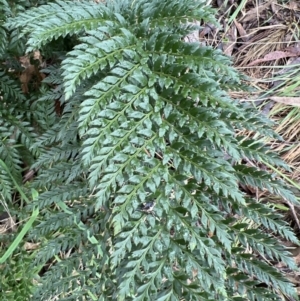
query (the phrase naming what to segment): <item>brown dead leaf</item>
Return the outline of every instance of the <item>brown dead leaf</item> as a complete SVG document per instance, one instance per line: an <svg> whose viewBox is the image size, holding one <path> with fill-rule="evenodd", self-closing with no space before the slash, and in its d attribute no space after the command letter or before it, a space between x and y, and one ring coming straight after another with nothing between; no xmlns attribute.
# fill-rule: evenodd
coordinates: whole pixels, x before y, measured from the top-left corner
<svg viewBox="0 0 300 301"><path fill-rule="evenodd" d="M205 35L210 34L213 30L213 28L207 24L206 24L204 28L201 30L200 35L199 34L200 39L203 39Z"/></svg>
<svg viewBox="0 0 300 301"><path fill-rule="evenodd" d="M247 33L241 24L242 23L240 23L235 20L234 21L235 25L240 35L240 36L244 42L247 42L249 39L249 35L248 37Z"/></svg>
<svg viewBox="0 0 300 301"><path fill-rule="evenodd" d="M284 49L282 50L285 51L296 54L298 57L300 54L300 45L298 42L297 44L287 47Z"/></svg>
<svg viewBox="0 0 300 301"><path fill-rule="evenodd" d="M270 6L273 0L271 0L269 1L263 5L261 5L257 7L252 8L252 9L246 12L248 13L239 20L242 20L244 22L248 22L259 17L259 16L264 10Z"/></svg>
<svg viewBox="0 0 300 301"><path fill-rule="evenodd" d="M24 69L21 74L20 77L21 87L24 94L26 94L29 92L28 89L28 85L32 78L35 76L37 77L39 82L40 82L44 79L45 75L39 72L37 66L31 64L30 59L30 55L28 54L24 56L21 56L19 59L21 65ZM35 51L33 54L33 59L39 62L40 66L42 63L42 57L40 51Z"/></svg>
<svg viewBox="0 0 300 301"><path fill-rule="evenodd" d="M24 249L27 250L33 250L37 249L40 245L40 243L34 243L26 242L24 245Z"/></svg>
<svg viewBox="0 0 300 301"><path fill-rule="evenodd" d="M233 23L232 25L228 30L226 36L228 39L228 41L223 43L223 50L226 55L231 56L233 51L234 45L236 44L237 38L237 30L235 25Z"/></svg>
<svg viewBox="0 0 300 301"><path fill-rule="evenodd" d="M294 11L298 10L298 6L296 1L290 0L289 3L289 8L292 10L296 10Z"/></svg>
<svg viewBox="0 0 300 301"><path fill-rule="evenodd" d="M274 97L269 97L269 99L279 103L282 103L288 105L297 106L295 107L300 107L300 97L280 97L272 96Z"/></svg>
<svg viewBox="0 0 300 301"><path fill-rule="evenodd" d="M297 54L290 52L278 51L274 51L265 55L263 59L259 59L255 60L246 66L248 66L248 67L259 64L259 63L276 60L278 59L290 57L294 57L298 55Z"/></svg>

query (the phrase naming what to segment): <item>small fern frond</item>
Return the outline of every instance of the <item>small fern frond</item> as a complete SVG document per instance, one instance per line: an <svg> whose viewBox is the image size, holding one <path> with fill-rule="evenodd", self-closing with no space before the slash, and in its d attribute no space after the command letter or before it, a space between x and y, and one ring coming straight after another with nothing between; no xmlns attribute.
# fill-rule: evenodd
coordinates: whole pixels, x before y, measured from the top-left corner
<svg viewBox="0 0 300 301"><path fill-rule="evenodd" d="M242 136L238 138L240 145L240 147L243 158L247 158L251 160L264 162L267 163L272 166L277 166L283 168L288 171L290 171L290 167L284 162L282 161L278 155L273 152L261 142L256 140L249 139L245 140Z"/></svg>
<svg viewBox="0 0 300 301"><path fill-rule="evenodd" d="M6 75L4 71L0 71L1 82L0 83L0 94L3 99L4 102L14 99L17 102L24 102L25 100L24 94L22 92L19 85L7 75Z"/></svg>
<svg viewBox="0 0 300 301"><path fill-rule="evenodd" d="M281 215L277 214L271 207L263 204L255 202L251 199L247 199L247 207L241 209L244 215L252 220L257 224L261 224L268 229L272 230L276 234L278 233L284 238L289 241L293 242L294 244L298 244L298 240L295 238L293 233L286 222L283 221Z"/></svg>
<svg viewBox="0 0 300 301"><path fill-rule="evenodd" d="M14 185L11 180L11 178L9 174L4 170L1 169L0 176L0 186L1 196L1 200L3 199L11 203L13 191ZM2 150L0 146L0 151Z"/></svg>
<svg viewBox="0 0 300 301"><path fill-rule="evenodd" d="M263 190L265 189L274 194L279 194L285 199L293 203L298 204L298 200L296 199L294 195L288 188L284 187L284 183L280 180L276 180L268 173L264 171L259 170L255 168L242 165L236 165L235 168L236 173L241 183L254 187L257 187Z"/></svg>
<svg viewBox="0 0 300 301"><path fill-rule="evenodd" d="M3 25L7 18L10 14L10 7L6 0L1 0L0 3L0 57L3 59L6 52L7 44L7 34L5 29Z"/></svg>
<svg viewBox="0 0 300 301"><path fill-rule="evenodd" d="M75 4L71 1L59 1L59 0L54 3L50 3L46 5L40 6L29 11L19 14L19 16L7 22L7 28L15 27L15 24L18 24L18 27L23 29L22 33L25 34L29 33L28 44L27 52L33 51L40 48L51 40L56 39L60 37L64 37L68 35L81 34L85 31L92 30L99 26L99 22L103 19L104 6L95 4L88 1L79 2ZM70 7L72 7L72 12L70 12Z"/></svg>

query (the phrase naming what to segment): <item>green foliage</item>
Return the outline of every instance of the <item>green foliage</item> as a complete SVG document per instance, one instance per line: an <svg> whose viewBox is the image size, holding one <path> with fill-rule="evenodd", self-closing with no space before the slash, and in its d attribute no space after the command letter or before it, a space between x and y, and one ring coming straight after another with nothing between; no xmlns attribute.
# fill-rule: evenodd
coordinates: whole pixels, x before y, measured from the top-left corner
<svg viewBox="0 0 300 301"><path fill-rule="evenodd" d="M288 253L272 236L279 235L297 244L297 239L276 213L266 206L246 197L239 187L240 183L257 187L280 195L292 202L297 202L284 184L265 171L243 165L244 158L287 168L285 164L261 144L235 134L235 129L248 129L257 132L258 137L275 136L266 120L255 111L237 103L228 96L228 90L243 88L240 77L230 65L230 60L217 50L194 43L184 43L183 38L196 28L188 23L196 19L214 23L213 11L205 5L205 1L175 0L123 0L104 3L92 3L88 1L51 1L20 13L6 22L6 32L18 32L26 43L28 52L43 49L56 60L44 71L47 76L40 91L26 99L8 78L1 86L15 101L1 103L8 108L1 113L1 148L17 142L32 155L31 166L39 172L32 182L26 184L27 189L33 187L39 191L39 200L26 205L22 214L27 215L37 205L40 210L39 220L26 239L42 243L31 263L31 268L44 267L30 296L30 300L51 300L57 296L61 300L279 300L281 295L294 296L295 290L279 271L268 263L258 259L260 255L286 263L290 269L296 268ZM0 152L14 177L20 178L21 155L15 146L10 153ZM9 199L14 186L7 183L7 175L0 173L0 187L5 193L4 197ZM66 40L69 44L57 54L57 43ZM259 226L254 229L240 220L244 217ZM55 100L64 109L61 116L55 112ZM272 235L262 232L259 225L271 231ZM20 101L29 105L22 110L18 105ZM1 78L6 79L7 74L2 73Z"/></svg>
<svg viewBox="0 0 300 301"><path fill-rule="evenodd" d="M31 254L30 257L25 250L16 250L16 256L12 259L7 260L6 265L1 268L1 299L4 301L18 300L17 301L27 300L28 296L34 291L34 286L33 279L36 275L32 269L31 263L33 259Z"/></svg>
<svg viewBox="0 0 300 301"><path fill-rule="evenodd" d="M11 54L10 49L13 48L12 44L17 48L12 38L13 33L6 30L4 26L4 22L15 13L18 7L18 3L14 3L13 7L10 7L7 1L3 0L0 3L0 12L1 16L0 23L0 57L2 61L0 68L0 132L0 150L1 158L9 169L13 177L20 185L22 178L23 158L27 158L29 165L34 155L39 150L35 149L29 150L36 136L30 123L29 104L21 90L20 86L16 78L16 74L14 71L18 72L20 67L19 63ZM0 174L0 189L3 198L10 201L13 194L13 184L11 179L5 170L1 169Z"/></svg>

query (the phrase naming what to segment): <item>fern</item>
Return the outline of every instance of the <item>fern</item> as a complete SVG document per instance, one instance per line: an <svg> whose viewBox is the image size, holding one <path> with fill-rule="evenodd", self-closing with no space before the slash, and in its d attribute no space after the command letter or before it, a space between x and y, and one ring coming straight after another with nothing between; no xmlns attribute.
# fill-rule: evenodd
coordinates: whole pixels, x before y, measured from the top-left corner
<svg viewBox="0 0 300 301"><path fill-rule="evenodd" d="M6 29L21 33L22 39L27 41L27 51L43 50L55 58L54 64L46 68L47 77L39 94L33 96L30 115L34 122L29 124L21 118L18 122L20 142L33 153L32 167L38 175L25 187L39 189L39 199L27 205L24 214L37 205L40 209L39 224L35 225L27 238L42 243L37 251L31 268L45 267L29 300L51 300L57 297L61 300L279 300L281 295L295 296L295 289L276 268L257 258L261 255L284 262L292 269L296 268L288 253L272 236L278 235L297 243L297 239L285 223L268 207L248 198L240 189L239 182L278 194L292 202L298 202L283 184L268 173L242 165L243 158L287 168L282 161L260 144L234 133L236 129L248 129L257 132L260 137L268 136L277 137L269 127L270 123L252 109L233 101L227 93L229 89L243 89L241 78L231 66L231 61L219 51L193 43L187 44L182 39L196 28L188 23L194 19L215 23L212 10L205 5L205 1L142 0L93 3L86 1L51 1L20 13L6 22ZM57 56L55 41L71 41L75 47L66 46ZM11 152L12 157L7 164L13 170L19 166L18 155ZM243 216L257 225L256 229L242 222ZM61 117L55 113L55 100L63 110ZM10 137L9 125L5 127L5 137ZM2 184L9 196L12 187ZM262 226L272 234L261 234ZM5 181L5 174L0 173L0 180ZM248 248L252 248L252 254L247 253Z"/></svg>

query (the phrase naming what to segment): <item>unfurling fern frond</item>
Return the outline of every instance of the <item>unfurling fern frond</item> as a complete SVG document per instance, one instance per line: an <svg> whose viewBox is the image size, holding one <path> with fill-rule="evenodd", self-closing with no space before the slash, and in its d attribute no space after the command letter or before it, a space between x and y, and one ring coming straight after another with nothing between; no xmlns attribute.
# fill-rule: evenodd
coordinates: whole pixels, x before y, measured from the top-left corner
<svg viewBox="0 0 300 301"><path fill-rule="evenodd" d="M42 210L41 222L31 232L32 237L45 242L32 265L41 265L55 257L55 262L40 279L32 300L49 300L58 295L63 300L191 300L279 300L280 293L295 296L294 288L274 267L256 258L261 254L286 262L291 269L295 268L286 251L268 234L261 234L259 228L251 229L240 221L243 217L292 241L297 241L286 225L278 220L278 216L264 206L246 198L239 185L243 183L279 194L291 201L298 202L280 181L275 180L269 173L241 165L242 159L247 158L280 166L285 166L275 155L244 137L236 137L235 129L258 130L260 135L276 136L271 129L260 129L265 120L258 114L231 99L227 93L228 89L239 89L243 87L239 76L221 52L195 43L187 44L182 39L196 28L187 24L194 19L215 22L212 11L205 6L205 1L141 0L129 1L123 0L96 4L88 1L59 1L35 8L7 22L9 27L22 29L24 37L28 38L28 51L51 46L51 41L71 35L75 36L76 44L63 58L60 65L53 71L58 80L48 79L45 84L54 84L42 98L52 115L50 119L42 122L43 134L33 145L41 150L41 154L33 166L39 172L32 184L40 193L40 199L27 207L38 205ZM64 109L60 118L55 119L49 105L54 98L59 100ZM69 256L59 258L60 251L70 250ZM41 99L37 104L43 108Z"/></svg>

